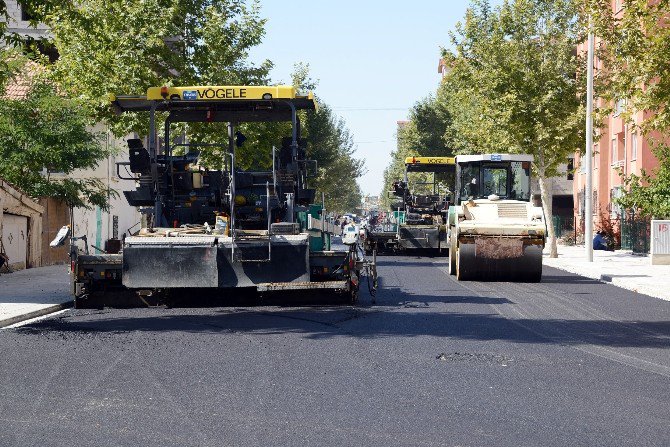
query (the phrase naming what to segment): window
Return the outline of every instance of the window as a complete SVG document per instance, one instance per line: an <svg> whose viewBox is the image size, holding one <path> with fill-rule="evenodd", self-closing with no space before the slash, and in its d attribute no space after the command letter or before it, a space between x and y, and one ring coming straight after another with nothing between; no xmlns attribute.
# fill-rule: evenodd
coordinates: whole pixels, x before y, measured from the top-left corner
<svg viewBox="0 0 670 447"><path fill-rule="evenodd" d="M469 197L479 197L479 178L480 172L478 164L469 164L464 166L461 172L461 185L460 200L468 200Z"/></svg>
<svg viewBox="0 0 670 447"><path fill-rule="evenodd" d="M519 200L528 200L530 197L530 162L510 162L511 172L510 170L511 178L511 190L508 198Z"/></svg>
<svg viewBox="0 0 670 447"><path fill-rule="evenodd" d="M566 167L567 176L567 180L573 180L574 178L574 159L572 158L568 158L567 169Z"/></svg>
<svg viewBox="0 0 670 447"><path fill-rule="evenodd" d="M507 168L485 167L483 171L484 197L493 194L500 196L507 196L507 180L508 172Z"/></svg>
<svg viewBox="0 0 670 447"><path fill-rule="evenodd" d="M585 189L583 188L579 191L578 196L579 210L578 214L580 217L584 215L585 207Z"/></svg>
<svg viewBox="0 0 670 447"><path fill-rule="evenodd" d="M620 216L622 211L620 205L616 204L615 200L621 197L623 192L622 188L619 186L615 186L617 187L612 188L610 192L610 218L614 219Z"/></svg>
<svg viewBox="0 0 670 447"><path fill-rule="evenodd" d="M610 160L611 164L617 163L618 159L617 153L618 151L617 137L611 139L611 155Z"/></svg>
<svg viewBox="0 0 670 447"><path fill-rule="evenodd" d="M585 213L585 205L586 199L585 190L583 187L578 194L579 210L579 216L583 216ZM598 212L598 192L595 188L592 193L592 214L597 216Z"/></svg>
<svg viewBox="0 0 670 447"><path fill-rule="evenodd" d="M637 132L633 132L632 134L631 132L631 160L636 160L638 155L638 137Z"/></svg>
<svg viewBox="0 0 670 447"><path fill-rule="evenodd" d="M618 116L619 115L623 112L625 111L626 104L626 100L624 99L618 99L615 104L615 107L614 116Z"/></svg>
<svg viewBox="0 0 670 447"><path fill-rule="evenodd" d="M21 20L24 21L30 21L35 19L35 15L28 9L23 5L19 4L21 12Z"/></svg>

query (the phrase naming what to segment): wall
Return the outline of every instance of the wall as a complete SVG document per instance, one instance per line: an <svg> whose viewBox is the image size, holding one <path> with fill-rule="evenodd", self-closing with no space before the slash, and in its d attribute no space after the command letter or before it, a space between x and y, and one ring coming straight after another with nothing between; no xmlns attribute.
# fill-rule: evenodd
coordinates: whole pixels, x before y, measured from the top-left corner
<svg viewBox="0 0 670 447"><path fill-rule="evenodd" d="M28 21L21 20L22 15L21 7L16 0L8 0L5 2L7 9L7 13L9 17L8 26L8 31L13 32L36 39L48 36L50 34L47 26L41 23L38 24L33 28Z"/></svg>
<svg viewBox="0 0 670 447"><path fill-rule="evenodd" d="M0 178L0 238L4 238L4 225L6 219L8 227L8 238L9 236L9 231L16 232L13 228L17 225L17 219L8 215L19 216L24 216L27 220L27 232L24 230L24 236L21 236L20 229L13 237L23 238L25 245L25 259L17 261L10 259L10 263L18 262L23 264L18 268L25 267L36 267L41 266L42 261L41 257L42 251L42 215L45 209L30 198L24 193Z"/></svg>
<svg viewBox="0 0 670 447"><path fill-rule="evenodd" d="M4 213L3 220L2 245L5 254L9 259L9 267L13 270L25 269L27 265L28 217Z"/></svg>
<svg viewBox="0 0 670 447"><path fill-rule="evenodd" d="M120 240L124 234L128 235L128 230L135 231L139 230L140 213L128 204L123 194L123 190L133 190L136 183L132 180L125 180L118 178L116 170L116 162L129 160L126 140L131 137L115 138L102 126L98 126L93 130L104 133L105 137L103 143L106 147L115 149L115 154L101 161L95 169L78 171L71 176L75 178L96 177L100 179L119 195L118 197L110 196L110 211L104 211L95 207L91 209L78 208L73 211L74 229L73 234L77 236L87 235L89 246L95 245L102 249L106 240L114 237L114 220L116 215L117 223L117 236ZM92 254L98 252L91 247ZM129 175L122 170L122 176Z"/></svg>

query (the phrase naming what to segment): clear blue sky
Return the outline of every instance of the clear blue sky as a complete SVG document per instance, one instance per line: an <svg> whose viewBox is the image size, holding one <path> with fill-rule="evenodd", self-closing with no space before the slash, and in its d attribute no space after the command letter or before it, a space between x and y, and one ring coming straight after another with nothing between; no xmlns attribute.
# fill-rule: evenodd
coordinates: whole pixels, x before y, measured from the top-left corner
<svg viewBox="0 0 670 447"><path fill-rule="evenodd" d="M310 65L311 78L320 81L315 93L345 121L354 138L357 157L365 160L367 172L359 181L364 194L378 195L382 190L383 171L390 160L390 152L396 147L396 121L407 119L408 111L415 102L435 92L440 78L437 70L441 46L449 46L449 32L462 17L469 2L465 0L417 0L410 2L371 0L340 0L336 1L308 0L261 0L262 16L268 19L264 42L251 53L253 61L269 59L276 65L271 74L274 82L290 83L290 74L295 63L304 62Z"/></svg>

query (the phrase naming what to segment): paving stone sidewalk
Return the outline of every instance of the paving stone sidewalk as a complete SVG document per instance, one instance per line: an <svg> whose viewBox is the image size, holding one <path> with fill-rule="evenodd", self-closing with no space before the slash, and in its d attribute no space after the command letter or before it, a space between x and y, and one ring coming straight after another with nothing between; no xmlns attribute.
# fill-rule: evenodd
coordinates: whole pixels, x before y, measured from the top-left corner
<svg viewBox="0 0 670 447"><path fill-rule="evenodd" d="M651 260L649 256L643 256L635 255L629 251L620 250L612 252L604 251L594 251L593 262L587 262L585 246L568 246L558 245L559 258L550 259L546 248L543 260L544 265L557 268L587 277L609 283L633 291L670 301L670 265L651 265Z"/></svg>
<svg viewBox="0 0 670 447"><path fill-rule="evenodd" d="M70 306L72 301L67 264L22 270L11 273L0 273L0 328L28 319L44 315Z"/></svg>

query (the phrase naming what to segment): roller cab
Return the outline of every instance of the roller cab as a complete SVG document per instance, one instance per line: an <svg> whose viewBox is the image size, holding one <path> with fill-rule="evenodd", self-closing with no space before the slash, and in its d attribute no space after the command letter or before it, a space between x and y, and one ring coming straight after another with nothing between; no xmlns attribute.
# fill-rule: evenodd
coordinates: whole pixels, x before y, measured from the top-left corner
<svg viewBox="0 0 670 447"><path fill-rule="evenodd" d="M546 240L546 222L541 205L533 202L530 190L532 156L514 154L458 155L456 161L456 204L449 209L449 270L461 280L524 281L539 282L542 274L542 253Z"/></svg>

